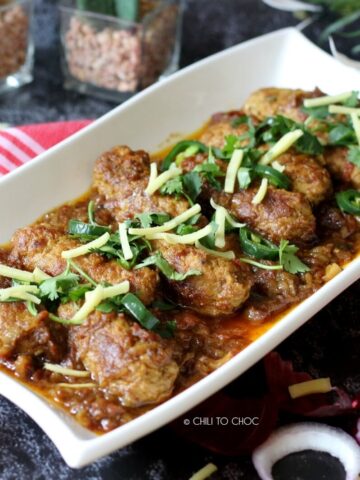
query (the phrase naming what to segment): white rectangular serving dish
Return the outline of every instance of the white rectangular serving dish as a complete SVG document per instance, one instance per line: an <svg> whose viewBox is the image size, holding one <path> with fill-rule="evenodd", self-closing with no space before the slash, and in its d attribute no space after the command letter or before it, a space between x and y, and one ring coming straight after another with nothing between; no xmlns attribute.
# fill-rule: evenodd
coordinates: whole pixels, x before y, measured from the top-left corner
<svg viewBox="0 0 360 480"><path fill-rule="evenodd" d="M295 29L289 28L272 33L231 48L178 72L169 79L155 85L128 101L72 137L0 180L0 216L1 220L0 243L8 241L15 229L32 222L46 211L76 197L87 190L90 184L93 164L99 154L117 144L154 151L173 133L187 134L198 128L215 112L238 108L250 92L260 87L271 86L312 89L316 86L331 94L360 88L360 74L340 64L311 43ZM341 273L293 310L267 332L222 367L190 388L140 417L102 436L97 436L78 425L70 416L55 408L29 389L0 372L0 393L12 401L30 415L53 441L70 467L81 467L132 442L167 423L208 397L240 375L292 333L360 276L360 258L358 257L345 268Z"/></svg>

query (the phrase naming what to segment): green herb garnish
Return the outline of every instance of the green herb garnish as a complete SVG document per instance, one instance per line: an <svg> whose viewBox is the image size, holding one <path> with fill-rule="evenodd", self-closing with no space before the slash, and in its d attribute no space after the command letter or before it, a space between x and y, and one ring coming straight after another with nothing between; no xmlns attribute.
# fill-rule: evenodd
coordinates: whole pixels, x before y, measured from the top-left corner
<svg viewBox="0 0 360 480"><path fill-rule="evenodd" d="M265 143L275 143L288 132L298 129L303 130L303 136L298 139L294 146L295 149L300 153L312 155L317 155L323 153L323 147L316 136L309 131L304 124L301 124L281 115L268 118L258 126L256 134L260 141L262 140Z"/></svg>
<svg viewBox="0 0 360 480"><path fill-rule="evenodd" d="M329 135L329 143L332 145L345 146L356 143L356 136L353 127L348 124L342 123L338 123L330 130Z"/></svg>
<svg viewBox="0 0 360 480"><path fill-rule="evenodd" d="M152 226L158 226L162 225L171 219L170 215L166 213L140 213L135 216L135 218L139 220L142 228L148 228Z"/></svg>
<svg viewBox="0 0 360 480"><path fill-rule="evenodd" d="M161 272L164 275L170 280L177 281L182 281L190 276L194 276L201 275L201 271L195 269L191 269L184 273L177 272L162 255L160 252L156 252L155 254L147 258L140 264L135 267L137 269L153 265L157 267Z"/></svg>
<svg viewBox="0 0 360 480"><path fill-rule="evenodd" d="M269 166L257 164L253 170L256 175L262 178L267 178L271 184L279 188L285 189L289 189L291 185L291 182L289 177L283 173Z"/></svg>
<svg viewBox="0 0 360 480"><path fill-rule="evenodd" d="M360 168L360 147L358 146L351 145L349 148L348 157L349 162L355 165Z"/></svg>
<svg viewBox="0 0 360 480"><path fill-rule="evenodd" d="M342 191L336 194L335 198L338 205L341 210L347 213L358 216L360 215L360 192L354 189L350 189L345 191Z"/></svg>
<svg viewBox="0 0 360 480"><path fill-rule="evenodd" d="M246 189L250 186L252 179L251 180L250 168L242 167L241 166L238 170L237 175L239 186L240 189Z"/></svg>
<svg viewBox="0 0 360 480"><path fill-rule="evenodd" d="M257 234L250 231L247 227L242 227L239 232L239 238L242 249L245 253L257 259L270 260L279 262L279 266L290 273L294 274L309 271L309 268L294 254L298 251L298 247L289 244L288 240L281 240L279 247L273 243ZM265 264L264 268L270 269ZM254 262L251 264L255 265Z"/></svg>
<svg viewBox="0 0 360 480"><path fill-rule="evenodd" d="M43 299L53 301L59 299L61 295L68 295L71 289L78 285L79 281L79 275L70 272L66 270L59 275L50 278L43 281L39 286L40 294Z"/></svg>
<svg viewBox="0 0 360 480"><path fill-rule="evenodd" d="M287 240L281 240L279 248L279 262L287 272L294 274L299 273L304 273L309 271L309 267L302 262L295 254L299 249L294 245L290 245Z"/></svg>
<svg viewBox="0 0 360 480"><path fill-rule="evenodd" d="M168 170L170 166L175 160L178 155L183 152L188 148L192 146L196 146L199 152L206 152L208 149L208 147L202 143L198 141L192 140L185 140L177 143L166 156L163 161L161 167L161 171Z"/></svg>

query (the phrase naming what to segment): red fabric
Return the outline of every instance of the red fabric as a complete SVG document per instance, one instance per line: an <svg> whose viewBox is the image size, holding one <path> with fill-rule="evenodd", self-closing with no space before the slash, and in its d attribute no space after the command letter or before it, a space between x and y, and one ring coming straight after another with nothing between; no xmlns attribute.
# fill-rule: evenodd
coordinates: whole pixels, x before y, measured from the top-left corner
<svg viewBox="0 0 360 480"><path fill-rule="evenodd" d="M0 177L29 161L41 153L65 139L91 123L91 120L77 120L79 121L61 122L29 125L4 129L0 131Z"/></svg>

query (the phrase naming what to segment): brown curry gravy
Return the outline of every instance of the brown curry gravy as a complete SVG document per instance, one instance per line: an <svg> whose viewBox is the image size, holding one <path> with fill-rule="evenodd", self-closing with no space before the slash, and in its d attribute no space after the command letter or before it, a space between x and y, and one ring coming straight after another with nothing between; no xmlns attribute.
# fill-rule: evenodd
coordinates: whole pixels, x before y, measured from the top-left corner
<svg viewBox="0 0 360 480"><path fill-rule="evenodd" d="M57 387L56 384L62 382L76 383L80 380L68 377L64 381L64 376L43 370L40 366L28 379L20 375L14 361L0 361L0 368L2 372L11 376L45 398L54 405L61 408L72 416L83 426L98 434L106 433L155 407L126 408L122 406L116 397L106 396L100 389L66 389ZM173 396L192 385L232 357L269 330L276 323L289 313L297 305L305 297L274 313L270 313L260 321L254 321L249 319L243 310L234 316L223 318L209 318L185 309L181 309L180 315L189 315L207 323L211 337L217 339L217 344L223 347L224 354L222 358L217 359L218 352L214 352L213 365L209 365L208 371L203 369L192 372L188 375L182 375L174 391ZM71 208L77 209L81 205L87 204L93 192L88 192L76 200L67 204ZM355 254L345 251L336 261L343 266L354 258ZM360 236L358 231L351 239L347 239L353 246L352 251L359 251ZM153 155L152 159L158 161L170 150L167 148ZM0 250L0 256L9 250L10 245L5 245ZM341 249L341 242L336 238L323 238L322 241L339 241L339 249ZM316 284L316 288L309 289L308 296L321 286ZM202 130L187 138L197 138ZM82 366L73 364L72 368L83 370ZM253 302L251 298L246 302L247 306ZM52 211L54 215L61 207ZM37 220L43 220L49 213Z"/></svg>

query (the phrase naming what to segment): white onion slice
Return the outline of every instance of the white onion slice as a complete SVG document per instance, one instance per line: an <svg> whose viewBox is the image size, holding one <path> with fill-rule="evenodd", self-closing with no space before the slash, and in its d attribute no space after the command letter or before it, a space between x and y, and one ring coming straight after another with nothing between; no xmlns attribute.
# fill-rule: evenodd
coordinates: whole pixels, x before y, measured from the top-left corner
<svg viewBox="0 0 360 480"><path fill-rule="evenodd" d="M328 453L339 460L342 464L346 472L346 480L352 480L356 479L360 470L360 449L356 441L349 435L342 430L322 424L309 422L296 424L283 427L274 432L263 444L256 448L252 457L253 463L259 475L262 480L272 480L272 469L275 463L285 457L293 453L306 450L310 450Z"/></svg>

